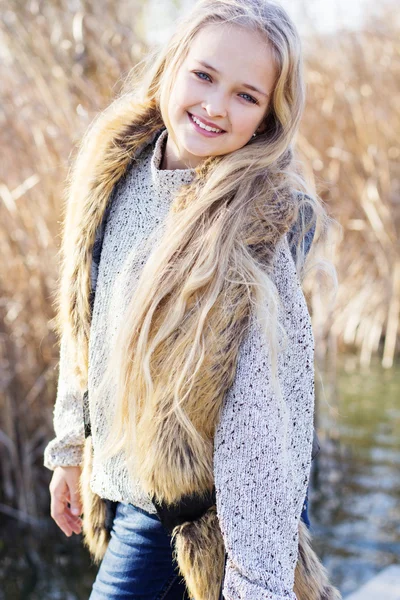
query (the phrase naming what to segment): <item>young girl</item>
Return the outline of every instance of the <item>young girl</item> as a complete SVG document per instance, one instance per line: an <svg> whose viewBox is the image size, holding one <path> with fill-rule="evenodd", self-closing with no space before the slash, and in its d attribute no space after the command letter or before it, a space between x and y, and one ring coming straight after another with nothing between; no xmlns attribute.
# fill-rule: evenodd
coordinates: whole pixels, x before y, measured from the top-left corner
<svg viewBox="0 0 400 600"><path fill-rule="evenodd" d="M169 43L130 78L124 92L95 121L84 138L70 181L62 247L63 265L57 313L61 345L59 382L55 413L56 438L46 448L45 465L54 471L51 486L51 515L67 536L82 530L93 557L102 561L90 599L132 599L257 600L329 600L339 597L310 546L301 516L309 478L313 437L314 384L313 373L313 334L301 285L305 256L318 218L323 228L328 218L320 202L310 195L292 160L292 146L305 103L300 44L295 27L282 8L264 0L202 0L180 24Z"/></svg>

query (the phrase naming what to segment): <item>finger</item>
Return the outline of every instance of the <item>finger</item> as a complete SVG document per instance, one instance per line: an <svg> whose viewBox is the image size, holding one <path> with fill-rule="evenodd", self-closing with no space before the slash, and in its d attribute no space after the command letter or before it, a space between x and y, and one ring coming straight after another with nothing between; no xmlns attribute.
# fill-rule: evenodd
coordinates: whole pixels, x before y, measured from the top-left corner
<svg viewBox="0 0 400 600"><path fill-rule="evenodd" d="M74 533L79 534L82 530L82 523L81 519L72 516L65 512L63 514L55 515L55 520L60 529L69 537Z"/></svg>
<svg viewBox="0 0 400 600"><path fill-rule="evenodd" d="M50 510L51 516L54 520L58 516L63 514L66 506L66 502L64 499L63 495L57 492L55 492L51 494L51 503Z"/></svg>
<svg viewBox="0 0 400 600"><path fill-rule="evenodd" d="M77 515L79 516L73 514L70 506L67 506L65 509L64 513L68 515L74 520L82 520L81 517L81 515Z"/></svg>
<svg viewBox="0 0 400 600"><path fill-rule="evenodd" d="M73 524L82 527L82 519L79 517L74 516L69 512L65 512L65 515L68 521L71 525Z"/></svg>
<svg viewBox="0 0 400 600"><path fill-rule="evenodd" d="M80 534L82 531L82 522L81 520L74 517L71 517L67 515L65 517L72 532L76 534Z"/></svg>
<svg viewBox="0 0 400 600"><path fill-rule="evenodd" d="M75 505L71 503L69 507L68 507L72 515L76 517L80 517L82 514L82 506L80 505L75 504Z"/></svg>
<svg viewBox="0 0 400 600"><path fill-rule="evenodd" d="M78 535L82 533L82 526L76 525L72 526L71 527L74 534Z"/></svg>
<svg viewBox="0 0 400 600"><path fill-rule="evenodd" d="M82 514L82 505L80 493L78 487L74 487L76 488L69 488L69 500L71 512L73 515L77 516Z"/></svg>
<svg viewBox="0 0 400 600"><path fill-rule="evenodd" d="M65 515L59 515L55 517L53 517L56 523L66 536L69 537L72 535L73 530L67 519Z"/></svg>
<svg viewBox="0 0 400 600"><path fill-rule="evenodd" d="M58 526L68 537L72 534L72 530L65 516L66 502L63 495L56 491L51 494L51 511L50 509L51 516Z"/></svg>

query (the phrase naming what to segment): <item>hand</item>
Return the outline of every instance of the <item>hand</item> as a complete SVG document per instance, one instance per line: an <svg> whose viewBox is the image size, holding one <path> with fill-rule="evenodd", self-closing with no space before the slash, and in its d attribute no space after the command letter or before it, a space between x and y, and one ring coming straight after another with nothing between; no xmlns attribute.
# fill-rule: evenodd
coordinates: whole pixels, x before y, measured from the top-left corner
<svg viewBox="0 0 400 600"><path fill-rule="evenodd" d="M82 530L82 521L80 517L82 513L82 504L79 489L79 483L81 472L81 467L77 466L67 467L60 466L55 468L49 487L51 496L51 516L55 521L60 529L69 537L74 533L79 534Z"/></svg>

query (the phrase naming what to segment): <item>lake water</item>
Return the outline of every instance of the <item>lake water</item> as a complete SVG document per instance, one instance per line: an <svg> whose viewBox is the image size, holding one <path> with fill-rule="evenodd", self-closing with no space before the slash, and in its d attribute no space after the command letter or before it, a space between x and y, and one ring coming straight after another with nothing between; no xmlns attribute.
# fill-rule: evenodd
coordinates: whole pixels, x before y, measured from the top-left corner
<svg viewBox="0 0 400 600"><path fill-rule="evenodd" d="M400 369L385 371L377 367L367 374L351 374L342 369L335 385L330 385L327 378L324 387L325 399L319 392L318 428L322 449L313 464L310 497L310 515L315 548L344 597L389 564L399 562L400 552ZM38 528L16 527L16 521L3 519L0 534L0 600L87 600L96 571L75 535L71 540L60 534L51 521L44 521Z"/></svg>
<svg viewBox="0 0 400 600"><path fill-rule="evenodd" d="M320 556L344 596L357 588L386 566L400 561L400 368L388 371L376 366L369 374L347 374L343 370L337 380L336 390L325 389L326 401L320 399L318 415L322 451L317 458L312 472L311 517L316 545Z"/></svg>

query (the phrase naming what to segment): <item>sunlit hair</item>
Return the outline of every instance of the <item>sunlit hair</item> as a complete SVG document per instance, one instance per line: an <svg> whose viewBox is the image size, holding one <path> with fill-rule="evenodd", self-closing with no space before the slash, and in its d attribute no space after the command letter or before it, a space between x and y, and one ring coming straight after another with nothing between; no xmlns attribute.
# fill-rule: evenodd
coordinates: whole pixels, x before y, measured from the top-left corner
<svg viewBox="0 0 400 600"><path fill-rule="evenodd" d="M202 0L177 24L176 31L167 44L134 69L126 81L121 95L137 99L138 104L159 115L169 134L173 135L167 113L168 99L178 71L194 38L203 27L210 25L234 24L262 34L272 50L277 69L277 76L265 122L264 131L241 148L225 156L205 160L202 173L207 175L196 188L196 198L186 205L185 190L181 190L174 200L175 212L168 215L165 227L167 234L161 236L155 252L150 252L125 315L101 385L94 393L100 396L105 389L112 399L110 411L112 427L102 454L103 459L123 450L126 454L131 475L135 476L135 443L145 443L145 432L138 433L146 413L165 397L174 397L173 409L183 428L197 443L198 452L202 450L204 442L186 413L184 403L190 394L193 376L204 361L203 332L207 316L225 282L227 264L235 264L237 280L243 283L258 318L269 349L273 387L279 400L284 404L277 375L278 342L285 333L278 319L280 299L270 271L257 264L237 235L256 200L262 198L268 182L263 175L271 166L276 169L280 159L291 147L303 113L305 98L301 44L295 27L282 6L263 0ZM326 231L330 220L321 202L308 187L295 160L281 168L280 179L282 188L289 186L298 192L284 227L287 232L296 220L300 224L296 268L301 282L305 273L304 236L316 224L319 236ZM164 364L157 363L159 370L156 375L164 383L162 391L156 380L152 360L164 341L175 333L187 312L190 298L196 297L196 291L201 298L196 315L189 323L191 330L185 334L194 341L190 351L177 344L172 356L168 356ZM192 250L171 269L171 259L190 243ZM110 312L119 308L111 302ZM174 298L173 310L169 301L172 294ZM326 263L318 268L329 270ZM210 218L218 211L218 218ZM230 210L226 210L228 197Z"/></svg>

